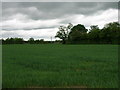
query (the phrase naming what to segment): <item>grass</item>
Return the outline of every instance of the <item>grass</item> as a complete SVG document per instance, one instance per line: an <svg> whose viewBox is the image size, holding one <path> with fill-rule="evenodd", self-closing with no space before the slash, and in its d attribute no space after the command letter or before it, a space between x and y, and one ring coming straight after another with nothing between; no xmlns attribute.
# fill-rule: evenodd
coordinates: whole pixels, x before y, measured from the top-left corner
<svg viewBox="0 0 120 90"><path fill-rule="evenodd" d="M25 88L46 87L71 87L100 88L118 88L118 45L66 45L48 44L36 45L34 44L22 45L17 44L19 45L3 45L3 88Z"/></svg>

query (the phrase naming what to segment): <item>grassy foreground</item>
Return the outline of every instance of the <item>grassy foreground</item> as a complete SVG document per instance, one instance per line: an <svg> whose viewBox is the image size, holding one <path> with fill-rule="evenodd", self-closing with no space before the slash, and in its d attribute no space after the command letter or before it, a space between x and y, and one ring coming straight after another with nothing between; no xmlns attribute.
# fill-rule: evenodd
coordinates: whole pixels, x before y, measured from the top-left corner
<svg viewBox="0 0 120 90"><path fill-rule="evenodd" d="M25 87L29 88L42 87L64 87L91 88L117 88L118 86L118 46L116 45L59 45L49 44L37 45L33 44L29 45L24 45L20 44L22 45L3 45L3 88L21 88Z"/></svg>

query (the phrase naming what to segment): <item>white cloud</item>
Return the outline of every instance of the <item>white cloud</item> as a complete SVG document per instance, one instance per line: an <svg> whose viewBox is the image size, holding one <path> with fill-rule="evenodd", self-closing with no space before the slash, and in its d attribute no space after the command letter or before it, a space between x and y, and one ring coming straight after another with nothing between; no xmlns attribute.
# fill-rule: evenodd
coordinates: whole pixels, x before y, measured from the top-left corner
<svg viewBox="0 0 120 90"><path fill-rule="evenodd" d="M20 37L26 39L24 40L28 40L31 36L32 37L36 39L41 39L50 40L51 36L52 37L54 41L55 39L54 35L55 37L57 30L58 32L58 28L53 28L49 29L41 29L33 30L35 29L31 30L22 30L8 31L4 31L3 29L1 33L4 38L13 37Z"/></svg>
<svg viewBox="0 0 120 90"><path fill-rule="evenodd" d="M76 24L80 23L84 25L88 28L92 25L97 25L101 28L103 28L105 24L116 21L118 21L118 10L116 9L109 9L105 11L100 11L96 13L91 16L80 15L76 15L70 18L76 18L71 21L71 22Z"/></svg>
<svg viewBox="0 0 120 90"><path fill-rule="evenodd" d="M40 28L49 28L54 27L59 25L59 22L62 20L58 19L44 20L34 20L30 19L25 15L21 14L17 14L17 15L12 16L11 15L10 20L3 21L2 24L3 30L9 30L7 31L12 30L21 30L19 29L28 30L34 29L37 28L35 29Z"/></svg>
<svg viewBox="0 0 120 90"><path fill-rule="evenodd" d="M91 25L97 25L101 28L107 23L111 22L118 21L118 10L116 9L110 9L103 11L99 11L95 13L92 15L86 15L78 14L74 14L70 16L66 16L61 18L56 19L52 19L40 20L42 19L34 20L30 19L27 15L19 13L16 14L9 17L8 20L6 20L2 22L2 26L3 28L2 33L1 33L3 38L12 37L21 37L25 39L26 40L27 40L31 37L35 38L36 39L42 39L42 38L46 40L50 40L51 35L53 37L55 36L57 31L58 31L58 27L62 24L65 25L70 22L75 25L77 24L81 24L85 25L88 30ZM30 7L29 10L38 12L38 9L34 7ZM65 23L61 23L63 22L65 21ZM5 29L7 30L4 30ZM55 38L54 39L55 41Z"/></svg>

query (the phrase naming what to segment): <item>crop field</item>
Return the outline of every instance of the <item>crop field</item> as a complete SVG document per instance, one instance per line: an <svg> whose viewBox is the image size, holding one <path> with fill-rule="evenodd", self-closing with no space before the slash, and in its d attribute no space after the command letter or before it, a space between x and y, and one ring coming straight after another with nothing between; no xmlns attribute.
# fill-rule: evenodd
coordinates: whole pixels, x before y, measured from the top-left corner
<svg viewBox="0 0 120 90"><path fill-rule="evenodd" d="M12 45L3 45L3 50L2 54L3 56L2 63L3 69L2 73L3 77L2 84L3 88L36 88L53 87L58 88L56 87L71 88L118 88L118 45L71 45L51 44L16 44Z"/></svg>

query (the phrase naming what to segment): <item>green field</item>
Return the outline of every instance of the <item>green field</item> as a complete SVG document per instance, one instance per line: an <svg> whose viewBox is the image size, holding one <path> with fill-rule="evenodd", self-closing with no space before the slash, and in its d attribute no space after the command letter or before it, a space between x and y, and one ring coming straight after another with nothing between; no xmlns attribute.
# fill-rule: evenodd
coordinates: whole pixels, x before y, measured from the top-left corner
<svg viewBox="0 0 120 90"><path fill-rule="evenodd" d="M23 88L23 87L27 88L56 87L65 87L90 88L117 88L118 86L118 45L75 45L45 44L40 45L36 44L22 44L20 45L3 45L3 73L3 88Z"/></svg>

